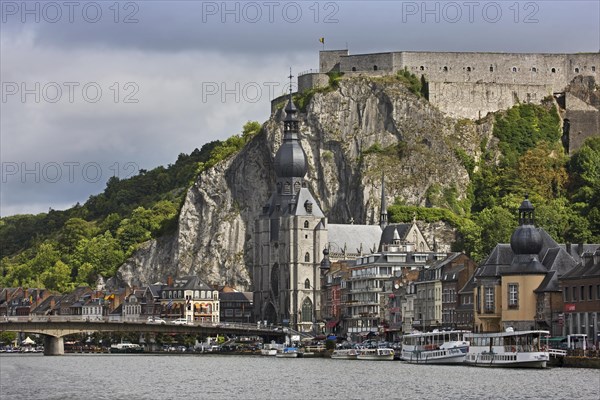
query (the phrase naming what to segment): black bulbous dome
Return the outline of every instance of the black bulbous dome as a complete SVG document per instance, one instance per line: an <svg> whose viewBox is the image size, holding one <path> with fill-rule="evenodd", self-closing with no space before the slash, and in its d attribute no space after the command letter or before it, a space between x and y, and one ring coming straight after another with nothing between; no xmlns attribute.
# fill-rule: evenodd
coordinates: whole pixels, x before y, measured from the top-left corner
<svg viewBox="0 0 600 400"><path fill-rule="evenodd" d="M305 153L297 140L284 140L284 141L278 150L276 154L274 163L276 175L281 178L288 177L296 177L303 178L307 173L307 165Z"/></svg>
<svg viewBox="0 0 600 400"><path fill-rule="evenodd" d="M542 250L543 242L541 235L538 230L532 225L521 225L512 234L510 242L512 251L516 255L537 255Z"/></svg>

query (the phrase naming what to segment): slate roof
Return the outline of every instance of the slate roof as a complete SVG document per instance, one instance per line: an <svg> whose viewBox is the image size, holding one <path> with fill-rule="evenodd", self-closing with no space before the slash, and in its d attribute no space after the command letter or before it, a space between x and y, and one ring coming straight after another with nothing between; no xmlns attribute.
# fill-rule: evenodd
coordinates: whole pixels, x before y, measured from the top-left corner
<svg viewBox="0 0 600 400"><path fill-rule="evenodd" d="M379 244L378 251L382 250L384 244L389 244L393 242L394 238L394 234L396 231L401 241L406 241L406 237L409 231L412 226L412 223L401 223L399 224L392 224L388 225L384 228L380 238Z"/></svg>
<svg viewBox="0 0 600 400"><path fill-rule="evenodd" d="M365 225L343 224L328 224L328 240L331 244L331 251L335 253L341 252L346 248L346 253L355 254L360 253L362 247L362 254L368 254L373 252L380 240L382 232L379 225Z"/></svg>
<svg viewBox="0 0 600 400"><path fill-rule="evenodd" d="M188 276L175 279L172 285L163 287L162 290L178 289L189 290L212 290L214 289L201 280L196 276Z"/></svg>

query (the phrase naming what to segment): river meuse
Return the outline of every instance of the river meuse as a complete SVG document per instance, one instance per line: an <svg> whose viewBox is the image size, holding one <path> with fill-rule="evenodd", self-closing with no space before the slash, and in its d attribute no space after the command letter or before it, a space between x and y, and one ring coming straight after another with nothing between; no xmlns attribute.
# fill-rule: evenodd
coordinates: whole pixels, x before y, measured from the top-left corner
<svg viewBox="0 0 600 400"><path fill-rule="evenodd" d="M542 370L494 369L459 366L435 366L411 365L399 361L389 362L326 359L322 358L286 359L272 357L221 355L70 355L51 357L38 354L2 354L0 358L0 399L87 399L286 399L542 399L600 399L600 372L590 369L554 368Z"/></svg>

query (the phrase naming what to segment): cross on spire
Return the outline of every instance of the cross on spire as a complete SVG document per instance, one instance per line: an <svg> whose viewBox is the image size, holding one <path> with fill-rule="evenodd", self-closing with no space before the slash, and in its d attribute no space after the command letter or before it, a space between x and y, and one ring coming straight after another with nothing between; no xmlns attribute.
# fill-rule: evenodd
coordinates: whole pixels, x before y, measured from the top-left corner
<svg viewBox="0 0 600 400"><path fill-rule="evenodd" d="M292 69L290 66L290 75L288 77L290 81L289 84L289 93L291 96L292 92L292 79L294 76L292 74Z"/></svg>

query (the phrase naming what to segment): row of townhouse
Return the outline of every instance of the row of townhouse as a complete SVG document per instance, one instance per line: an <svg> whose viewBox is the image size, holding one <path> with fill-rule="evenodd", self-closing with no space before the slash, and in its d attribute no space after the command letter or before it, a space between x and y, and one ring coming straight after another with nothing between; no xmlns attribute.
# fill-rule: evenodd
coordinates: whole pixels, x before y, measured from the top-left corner
<svg viewBox="0 0 600 400"><path fill-rule="evenodd" d="M479 266L465 254L417 250L415 245L401 233L402 227L397 224L385 227L378 253L360 256L352 260L341 260L331 263L331 267L324 272L322 288L322 319L326 332L350 337L355 341L374 333L391 340L398 339L400 335L414 330L457 329L486 332L500 331L510 327L521 330L530 329L547 329L552 336L562 336L573 333L586 334L591 342L600 342L600 244L558 244L541 228L535 227L533 204L526 198L519 209L519 225L513 233L510 244L498 244Z"/></svg>
<svg viewBox="0 0 600 400"><path fill-rule="evenodd" d="M195 276L170 279L166 283L158 283L139 288L120 288L113 290L106 290L101 278L96 288L79 287L69 293L60 294L44 289L0 288L0 315L9 317L16 316L74 316L83 320L144 321L148 318L158 317L167 320L184 318L189 322L200 322L217 323L221 321L234 322L249 322L253 320L251 295L227 287L215 288L208 285Z"/></svg>

